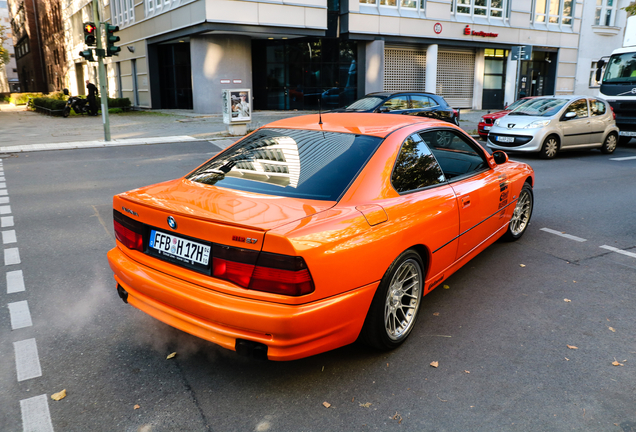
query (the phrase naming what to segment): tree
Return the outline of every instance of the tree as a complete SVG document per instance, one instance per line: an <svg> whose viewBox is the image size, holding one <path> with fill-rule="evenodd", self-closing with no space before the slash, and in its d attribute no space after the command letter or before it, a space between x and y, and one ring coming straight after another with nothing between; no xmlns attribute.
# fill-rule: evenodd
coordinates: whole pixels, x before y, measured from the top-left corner
<svg viewBox="0 0 636 432"><path fill-rule="evenodd" d="M10 59L9 52L4 46L4 43L7 38L6 34L7 28L4 26L0 25L0 67L8 63Z"/></svg>
<svg viewBox="0 0 636 432"><path fill-rule="evenodd" d="M628 16L635 15L636 15L636 3L634 2L633 2L629 5L621 9L625 10L628 14Z"/></svg>

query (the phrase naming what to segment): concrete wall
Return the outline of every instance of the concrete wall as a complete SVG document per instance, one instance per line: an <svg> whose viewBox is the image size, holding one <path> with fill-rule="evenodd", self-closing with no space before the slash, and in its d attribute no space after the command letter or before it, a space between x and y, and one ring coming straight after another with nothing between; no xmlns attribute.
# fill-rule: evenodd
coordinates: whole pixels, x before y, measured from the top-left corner
<svg viewBox="0 0 636 432"><path fill-rule="evenodd" d="M218 36L208 35L190 38L193 97L193 108L196 113L222 113L222 90L226 88L233 89L252 88L252 77L251 42L248 36L230 36L226 35ZM241 83L221 84L221 79L241 80Z"/></svg>
<svg viewBox="0 0 636 432"><path fill-rule="evenodd" d="M365 75L364 94L383 91L384 85L384 40L377 40L375 41L367 42L365 52Z"/></svg>

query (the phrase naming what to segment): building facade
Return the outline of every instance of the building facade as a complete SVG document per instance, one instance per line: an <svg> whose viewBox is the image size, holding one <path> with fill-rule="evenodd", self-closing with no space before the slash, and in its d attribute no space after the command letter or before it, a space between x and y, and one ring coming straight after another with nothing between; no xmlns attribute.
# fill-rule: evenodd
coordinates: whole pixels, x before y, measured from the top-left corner
<svg viewBox="0 0 636 432"><path fill-rule="evenodd" d="M9 54L9 62L0 67L0 93L6 93L19 92L20 88L14 51L13 46L13 35L11 29L11 20L8 8L8 4L6 0L0 0L0 27L3 27L5 32L0 39L4 39L3 47Z"/></svg>
<svg viewBox="0 0 636 432"><path fill-rule="evenodd" d="M36 2L28 0L8 0L9 11L11 18L11 25L16 64L20 82L20 90L23 92L47 92L46 75L44 69L44 60L40 48L40 32L38 22Z"/></svg>
<svg viewBox="0 0 636 432"><path fill-rule="evenodd" d="M597 61L603 57L608 57L614 49L622 47L627 17L627 13L622 9L630 4L632 0L598 0L594 3L590 2L583 11L582 22L582 29L579 42L580 46L586 48L579 51L575 88L575 94L599 96L600 83L595 80L595 76Z"/></svg>

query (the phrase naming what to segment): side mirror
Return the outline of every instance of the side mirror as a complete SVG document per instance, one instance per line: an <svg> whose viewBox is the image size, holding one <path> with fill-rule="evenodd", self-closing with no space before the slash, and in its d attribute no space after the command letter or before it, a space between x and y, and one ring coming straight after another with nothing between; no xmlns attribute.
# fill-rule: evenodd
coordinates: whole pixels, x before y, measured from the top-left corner
<svg viewBox="0 0 636 432"><path fill-rule="evenodd" d="M69 95L69 90L66 88L63 89L63 94L67 96Z"/></svg>
<svg viewBox="0 0 636 432"><path fill-rule="evenodd" d="M565 119L568 120L572 119L577 117L577 114L574 112L567 112L564 116Z"/></svg>
<svg viewBox="0 0 636 432"><path fill-rule="evenodd" d="M389 108L384 106L382 106L376 110L378 111L376 112L381 113L386 113L390 112Z"/></svg>
<svg viewBox="0 0 636 432"><path fill-rule="evenodd" d="M597 67L595 75L595 79L598 83L601 79L602 69L606 63L605 60L601 59L597 62Z"/></svg>
<svg viewBox="0 0 636 432"><path fill-rule="evenodd" d="M500 165L505 163L509 161L508 156L504 151L499 150L495 150L492 154L494 160L496 164Z"/></svg>

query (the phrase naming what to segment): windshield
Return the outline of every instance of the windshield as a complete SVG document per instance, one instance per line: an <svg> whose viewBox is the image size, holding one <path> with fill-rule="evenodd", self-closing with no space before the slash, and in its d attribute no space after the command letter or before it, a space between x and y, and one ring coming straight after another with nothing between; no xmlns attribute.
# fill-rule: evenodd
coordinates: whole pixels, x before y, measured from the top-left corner
<svg viewBox="0 0 636 432"><path fill-rule="evenodd" d="M625 83L627 84L636 83L636 53L632 53L618 54L611 57L608 63L602 82L605 83Z"/></svg>
<svg viewBox="0 0 636 432"><path fill-rule="evenodd" d="M505 109L509 110L513 110L524 104L528 102L533 99L525 98L524 99L520 99L516 101L510 105Z"/></svg>
<svg viewBox="0 0 636 432"><path fill-rule="evenodd" d="M537 99L531 99L508 114L509 115L544 116L542 117L547 117L555 115L568 101L567 99L545 98L539 98Z"/></svg>
<svg viewBox="0 0 636 432"><path fill-rule="evenodd" d="M346 107L346 110L368 110L372 109L382 102L385 98L377 97L366 97L356 101L350 105Z"/></svg>
<svg viewBox="0 0 636 432"><path fill-rule="evenodd" d="M381 143L383 138L352 134L302 130L276 129L261 129L218 155L189 175L187 179L195 182L251 192L280 196L320 200L337 201Z"/></svg>

